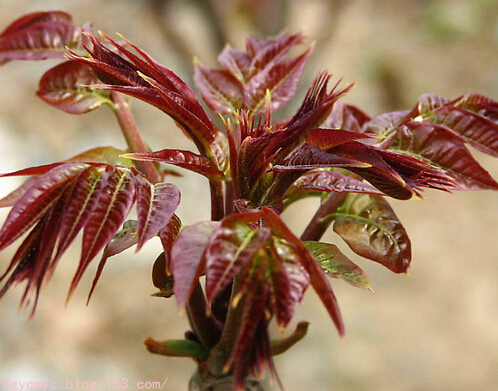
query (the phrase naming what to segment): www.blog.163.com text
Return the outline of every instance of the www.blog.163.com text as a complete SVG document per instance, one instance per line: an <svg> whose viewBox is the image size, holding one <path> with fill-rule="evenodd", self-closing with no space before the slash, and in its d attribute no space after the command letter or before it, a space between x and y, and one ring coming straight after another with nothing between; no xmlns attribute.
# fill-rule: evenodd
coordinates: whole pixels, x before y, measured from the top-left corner
<svg viewBox="0 0 498 391"><path fill-rule="evenodd" d="M112 390L128 390L132 389L145 390L162 390L168 379L167 377L163 382L155 381L138 381L132 386L127 378L113 379L108 378L101 384L95 381L81 381L77 378L72 381L66 378L64 382L50 381L3 381L0 377L0 389L3 390L15 391L38 390L46 391L53 390L82 390L95 391L103 389Z"/></svg>

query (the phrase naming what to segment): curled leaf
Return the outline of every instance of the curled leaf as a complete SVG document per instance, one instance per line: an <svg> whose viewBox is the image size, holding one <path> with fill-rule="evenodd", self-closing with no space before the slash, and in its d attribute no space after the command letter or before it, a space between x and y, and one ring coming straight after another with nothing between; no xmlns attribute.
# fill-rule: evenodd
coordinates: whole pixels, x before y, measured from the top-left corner
<svg viewBox="0 0 498 391"><path fill-rule="evenodd" d="M332 217L334 221L333 230L341 236L353 251L362 256L384 265L393 272L400 273L406 272L410 264L411 258L411 243L404 228L386 200L382 197L366 194L357 194L351 193L346 198L343 204Z"/></svg>
<svg viewBox="0 0 498 391"><path fill-rule="evenodd" d="M52 68L44 74L40 80L37 96L52 106L71 114L82 114L93 110L99 107L103 104L112 104L109 98L109 92L96 89L88 86L97 84L98 80L86 65L72 61L66 61Z"/></svg>
<svg viewBox="0 0 498 391"><path fill-rule="evenodd" d="M8 27L4 31L0 36L0 65L12 60L43 60L53 58L63 58L64 56L66 47L74 49L80 45L82 37L82 29L72 24L70 15L62 12L47 12L27 15L14 22Z"/></svg>

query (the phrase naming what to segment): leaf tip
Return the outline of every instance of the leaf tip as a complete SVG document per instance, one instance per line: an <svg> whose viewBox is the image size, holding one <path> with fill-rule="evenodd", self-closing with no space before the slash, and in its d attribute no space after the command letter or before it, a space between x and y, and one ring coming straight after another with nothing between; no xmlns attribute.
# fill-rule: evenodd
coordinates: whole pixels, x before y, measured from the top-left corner
<svg viewBox="0 0 498 391"><path fill-rule="evenodd" d="M71 287L68 293L65 301L64 308L67 309L69 302L73 294L74 290L74 289L75 288Z"/></svg>

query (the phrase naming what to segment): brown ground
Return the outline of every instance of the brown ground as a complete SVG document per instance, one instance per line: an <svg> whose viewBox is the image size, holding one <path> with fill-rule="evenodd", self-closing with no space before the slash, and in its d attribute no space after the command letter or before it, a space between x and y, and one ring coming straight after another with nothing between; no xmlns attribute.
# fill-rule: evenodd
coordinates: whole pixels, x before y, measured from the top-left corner
<svg viewBox="0 0 498 391"><path fill-rule="evenodd" d="M429 192L425 200L393 204L412 239L414 254L410 276L397 276L367 261L359 261L371 278L375 293L359 290L334 281L347 329L346 339L340 340L320 303L310 289L294 320L310 320L309 336L289 353L275 360L286 390L403 391L490 391L498 385L498 266L498 195L487 191L452 195ZM365 0L348 1L338 15L326 15L319 1L295 1L288 21L289 31L304 30L312 40L318 39L310 74L324 67L358 86L345 100L363 107L371 115L392 109L409 108L422 93L435 92L451 98L473 91L498 99L498 3L494 0L476 2L469 0L419 2L411 0L369 2ZM152 243L136 257L132 252L111 260L88 308L84 305L92 275L88 275L65 310L64 303L70 277L75 268L78 251L67 255L41 297L36 317L27 323L27 313L17 314L17 304L23 288L11 290L0 303L0 389L7 389L4 381L57 381L63 390L67 382L97 382L101 389L117 388L116 379L135 388L138 381L167 381L163 390L183 390L194 367L189 361L150 356L140 343L148 336L158 339L181 338L186 325L185 316L178 316L174 301L151 298L150 266L160 246ZM0 172L63 159L96 145L123 146L111 113L104 109L83 117L72 117L44 105L33 96L39 76L48 64L9 64L0 70ZM110 34L118 30L175 71L181 66L169 44L163 40L143 1L106 1L64 2L52 0L2 0L0 27L26 12L64 7L75 15L77 22L94 21L96 27ZM137 103L137 119L153 149L168 147L189 148L184 138L170 138L175 128L162 114ZM192 175L178 181L184 196L179 214L187 224L208 217L207 209L192 210L188 205L206 194L205 182ZM209 47L192 27L203 16L182 10L176 27L196 40L192 47L206 65L214 66ZM285 213L298 232L303 225L303 208ZM498 178L498 164L487 157L478 158ZM13 188L15 182L1 179L1 196ZM7 266L11 252L5 251L0 259ZM329 41L321 35L324 31L333 34ZM238 30L235 45L241 45ZM331 232L326 238L337 241ZM183 69L184 78L190 69Z"/></svg>

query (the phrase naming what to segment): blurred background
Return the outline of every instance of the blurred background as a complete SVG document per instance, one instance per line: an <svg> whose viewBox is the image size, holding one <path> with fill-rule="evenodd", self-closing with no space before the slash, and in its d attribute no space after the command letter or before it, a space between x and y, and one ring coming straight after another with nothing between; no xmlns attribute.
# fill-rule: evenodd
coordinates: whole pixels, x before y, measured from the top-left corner
<svg viewBox="0 0 498 391"><path fill-rule="evenodd" d="M299 92L288 108L296 108L309 82L319 69L327 68L347 84L354 82L357 87L344 99L372 116L386 111L411 108L422 93L433 92L452 99L472 91L498 100L498 0L489 0L221 0L88 0L84 1L28 0L1 0L0 31L19 16L32 11L61 9L73 14L76 23L93 22L95 28L111 35L118 31L191 83L193 55L198 57L205 66L217 67L216 56L226 43L242 49L246 34L273 35L286 28L290 32L303 31L316 45ZM451 195L427 192L424 200L391 203L412 239L413 259L410 276L396 275L371 262L357 260L371 278L374 292L356 289L333 280L346 325L346 337L341 340L313 291L309 290L289 329L302 319L312 322L307 337L286 354L274 360L287 391L314 390L374 391L491 390L498 384L498 193L472 192ZM186 359L173 359L149 355L141 343L145 338L164 339L182 338L187 325L186 315L179 315L174 301L150 297L154 290L150 280L151 264L160 250L159 242L150 243L136 256L132 250L110 259L88 308L84 305L97 262L93 263L67 307L63 305L79 256L77 245L65 256L53 278L42 293L34 320L28 321L29 312L17 310L23 287L10 290L0 303L0 389L4 381L56 381L64 390L66 379L82 389L82 382L97 382L101 389L116 388L113 381L126 379L133 389L138 381L167 381L162 390L184 390L195 365ZM48 106L34 96L39 77L56 62L38 63L10 62L0 69L0 172L4 172L65 159L91 147L110 145L125 148L112 113L106 107L83 116L71 116ZM192 147L162 112L135 101L132 106L144 137L152 149ZM182 178L173 178L183 192L179 215L186 224L209 218L207 182L197 176L187 174ZM284 216L299 234L316 205L312 203L291 208ZM476 153L477 158L498 179L498 162ZM20 183L15 180L0 179L0 196L4 196ZM1 273L7 266L13 249L0 253ZM326 233L326 240L339 241L332 233Z"/></svg>

